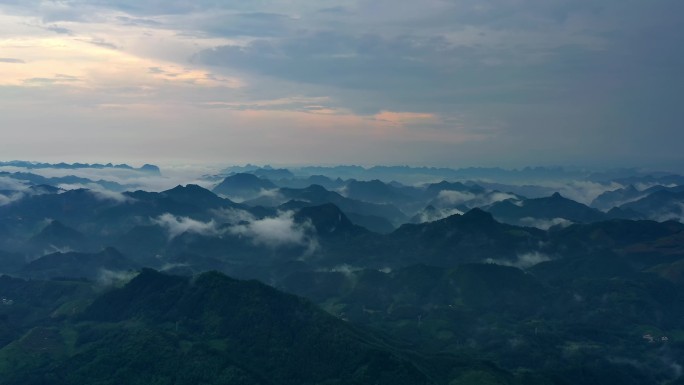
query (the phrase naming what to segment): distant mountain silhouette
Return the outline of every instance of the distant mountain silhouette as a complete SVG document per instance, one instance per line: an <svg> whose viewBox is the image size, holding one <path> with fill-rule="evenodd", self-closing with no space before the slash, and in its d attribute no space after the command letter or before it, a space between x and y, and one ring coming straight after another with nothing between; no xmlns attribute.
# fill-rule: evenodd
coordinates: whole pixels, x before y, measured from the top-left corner
<svg viewBox="0 0 684 385"><path fill-rule="evenodd" d="M399 204L407 202L412 199L410 197L402 193L400 189L394 187L379 180L375 179L370 181L360 181L352 180L347 183L345 187L345 195L350 198L373 203L388 203Z"/></svg>
<svg viewBox="0 0 684 385"><path fill-rule="evenodd" d="M587 223L599 221L607 219L606 215L600 211L562 196L558 193L554 193L552 196L544 198L528 199L517 204L507 200L495 203L486 209L496 217L496 218L505 222L519 224L523 218L542 219L548 219L561 218L572 222L581 223Z"/></svg>
<svg viewBox="0 0 684 385"><path fill-rule="evenodd" d="M432 222L420 224L405 224L388 236L390 241L385 249L397 252L395 257L405 263L426 263L438 266L453 266L460 263L484 261L488 258L494 258L515 261L518 255L537 248L537 244L545 238L545 232L531 228L523 228L497 222L491 214L480 209L473 209L462 215L453 215L444 219Z"/></svg>
<svg viewBox="0 0 684 385"><path fill-rule="evenodd" d="M253 174L243 173L239 173L234 175L227 177L212 190L214 193L236 198L247 199L255 198L262 190L268 190L277 188L277 186L268 180L260 178Z"/></svg>
<svg viewBox="0 0 684 385"><path fill-rule="evenodd" d="M590 206L596 208L603 210L607 210L621 205L630 201L635 200L648 194L646 194L637 189L632 185L627 186L629 187L605 192L601 194L593 200Z"/></svg>
<svg viewBox="0 0 684 385"><path fill-rule="evenodd" d="M57 220L53 220L38 233L30 239L31 246L35 248L50 249L62 249L79 250L83 251L82 247L87 243L87 239L85 235L72 228L66 226Z"/></svg>
<svg viewBox="0 0 684 385"><path fill-rule="evenodd" d="M71 252L63 253L59 252L46 255L29 263L21 270L20 275L36 279L67 278L80 278L95 279L99 278L104 271L121 272L139 268L139 265L125 257L114 248L107 248L100 252L92 254L88 253Z"/></svg>
<svg viewBox="0 0 684 385"><path fill-rule="evenodd" d="M297 191L295 190L281 189L281 192L293 199L296 199L308 201L312 204L317 204L332 203L336 205L345 212L382 217L394 223L398 223L403 221L407 218L399 209L392 205L386 204L376 204L343 197L338 193L329 191L321 186L313 185L305 189Z"/></svg>
<svg viewBox="0 0 684 385"><path fill-rule="evenodd" d="M172 189L162 192L161 196L170 198L179 203L190 204L197 206L203 209L213 209L223 207L234 206L233 202L219 197L214 193L197 185L189 184L184 187L180 185Z"/></svg>
<svg viewBox="0 0 684 385"><path fill-rule="evenodd" d="M671 219L679 220L684 217L684 191L680 192L676 191L662 190L654 192L643 198L636 201L624 204L619 208L623 209L636 211L648 218L661 221Z"/></svg>
<svg viewBox="0 0 684 385"><path fill-rule="evenodd" d="M353 233L363 232L363 230L351 222L348 218L338 207L330 203L324 205L303 207L296 213L295 218L299 221L309 220L314 226L319 235L323 235Z"/></svg>
<svg viewBox="0 0 684 385"><path fill-rule="evenodd" d="M478 185L466 185L460 182L452 182L442 181L438 183L434 183L427 185L425 191L425 195L426 199L433 199L437 197L441 191L452 191L467 192L475 194L481 194L485 192L485 189Z"/></svg>
<svg viewBox="0 0 684 385"><path fill-rule="evenodd" d="M250 172L259 177L271 180L293 179L295 177L293 173L286 169L261 168Z"/></svg>

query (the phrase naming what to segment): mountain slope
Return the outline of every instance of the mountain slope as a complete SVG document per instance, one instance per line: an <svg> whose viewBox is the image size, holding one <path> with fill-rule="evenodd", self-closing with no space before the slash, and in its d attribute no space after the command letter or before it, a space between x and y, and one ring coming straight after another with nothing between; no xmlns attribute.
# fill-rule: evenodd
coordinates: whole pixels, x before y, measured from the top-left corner
<svg viewBox="0 0 684 385"><path fill-rule="evenodd" d="M253 174L243 173L239 173L234 175L227 177L212 190L216 194L243 199L249 199L254 198L263 190L268 190L275 189L276 185L266 179L263 179Z"/></svg>
<svg viewBox="0 0 684 385"><path fill-rule="evenodd" d="M100 252L91 254L85 253L72 252L62 253L58 252L44 256L27 264L19 273L23 276L30 277L36 279L67 278L80 278L95 279L99 278L104 271L121 272L138 268L138 265L124 256L115 249L111 248L106 248Z"/></svg>
<svg viewBox="0 0 684 385"><path fill-rule="evenodd" d="M519 255L536 249L540 241L544 240L546 236L545 232L532 228L519 227L497 222L491 214L479 209L473 209L463 215L453 215L444 219L432 222L420 224L405 224L389 235L384 248L388 254L394 254L395 260L401 260L404 264L419 263L432 264L438 266L454 266L459 263L472 262L480 262L490 259L499 259L515 261Z"/></svg>
<svg viewBox="0 0 684 385"><path fill-rule="evenodd" d="M397 349L387 342L331 316L304 300L253 281L238 281L216 273L205 273L194 279L169 276L150 270L144 270L124 287L101 295L76 320L77 326L68 333L76 334L75 338L65 338L66 329L59 324L33 329L23 338L0 350L0 358L12 353L20 359L28 360L27 351L45 351L40 359L11 367L0 365L0 384L28 384L46 382L53 384L150 384L306 384L447 384L453 379L474 371L485 373L500 384L514 383L512 376L489 365L472 360L457 360L446 356L432 359Z"/></svg>
<svg viewBox="0 0 684 385"><path fill-rule="evenodd" d="M559 218L578 223L587 223L599 221L607 219L606 215L600 211L561 196L559 193L555 193L549 197L524 200L519 204L515 204L507 200L493 204L487 210L496 218L507 223L516 224L522 224L526 218L536 219L551 220Z"/></svg>

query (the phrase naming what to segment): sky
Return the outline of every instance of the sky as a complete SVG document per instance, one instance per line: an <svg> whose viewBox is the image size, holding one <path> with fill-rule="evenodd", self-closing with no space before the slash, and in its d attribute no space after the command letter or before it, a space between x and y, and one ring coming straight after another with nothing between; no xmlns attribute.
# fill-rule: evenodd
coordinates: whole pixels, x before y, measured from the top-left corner
<svg viewBox="0 0 684 385"><path fill-rule="evenodd" d="M456 167L549 165L684 168L683 127L684 3L680 0L279 0L190 1L172 0L68 0L62 1L0 0L0 160L245 164L400 164Z"/></svg>

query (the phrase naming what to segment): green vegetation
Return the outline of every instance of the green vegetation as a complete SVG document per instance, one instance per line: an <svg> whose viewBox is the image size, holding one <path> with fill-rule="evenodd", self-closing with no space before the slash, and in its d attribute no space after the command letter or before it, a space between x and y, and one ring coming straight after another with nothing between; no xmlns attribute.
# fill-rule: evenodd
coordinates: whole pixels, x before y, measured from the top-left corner
<svg viewBox="0 0 684 385"><path fill-rule="evenodd" d="M0 384L201 384L446 384L463 376L474 367L505 384L513 383L513 376L493 367L471 360L417 354L329 315L307 301L278 291L255 281L238 281L217 273L205 273L193 279L166 275L146 269L124 287L99 294L77 290L85 285L81 282L26 282L3 277L1 290L21 283L34 292L44 285L69 288L74 297L62 304L32 302L31 311L46 317L24 322L28 329L22 335L0 348ZM76 302L78 296L95 298L89 306L71 315L50 316L53 310ZM29 301L32 297L15 291L17 302Z"/></svg>

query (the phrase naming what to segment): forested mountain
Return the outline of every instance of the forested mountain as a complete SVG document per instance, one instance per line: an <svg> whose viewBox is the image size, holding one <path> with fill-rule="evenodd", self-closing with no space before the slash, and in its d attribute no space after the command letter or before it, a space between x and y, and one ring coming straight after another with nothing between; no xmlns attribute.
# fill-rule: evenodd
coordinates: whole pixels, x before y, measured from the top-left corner
<svg viewBox="0 0 684 385"><path fill-rule="evenodd" d="M344 180L320 176L299 179L327 183L299 188L291 175L275 170L258 176L246 173L212 179L222 188L189 184L158 191L120 191L7 183L0 202L0 346L0 384L152 383L321 384L582 384L611 383L668 385L682 382L678 369L684 354L684 225L678 220L681 191L676 187L606 190L592 204L604 208L624 200L630 200L604 212L560 194L531 198L468 181L436 182L409 186L396 182ZM265 178L272 174L281 176L277 184ZM241 195L241 204L224 197Z"/></svg>

